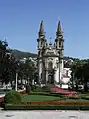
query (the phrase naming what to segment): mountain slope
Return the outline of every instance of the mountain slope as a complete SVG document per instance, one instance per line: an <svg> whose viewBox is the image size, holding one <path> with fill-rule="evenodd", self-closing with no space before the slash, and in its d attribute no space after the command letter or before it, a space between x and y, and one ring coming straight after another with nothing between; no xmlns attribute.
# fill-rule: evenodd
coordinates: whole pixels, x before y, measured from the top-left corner
<svg viewBox="0 0 89 119"><path fill-rule="evenodd" d="M10 53L17 59L27 58L30 57L34 58L37 57L37 54L28 52L24 52L22 51L10 49Z"/></svg>

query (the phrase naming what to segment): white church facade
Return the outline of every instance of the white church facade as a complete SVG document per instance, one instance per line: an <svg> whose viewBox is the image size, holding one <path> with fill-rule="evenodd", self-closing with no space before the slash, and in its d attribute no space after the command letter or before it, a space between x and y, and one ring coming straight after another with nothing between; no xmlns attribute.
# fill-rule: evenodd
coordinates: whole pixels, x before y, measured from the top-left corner
<svg viewBox="0 0 89 119"><path fill-rule="evenodd" d="M60 87L68 87L68 83L70 79L70 76L66 76L65 78L65 74L67 74L65 72L66 68L65 70L63 61L64 55L64 41L63 34L60 22L59 20L57 31L56 33L56 37L54 41L54 44L51 43L51 42L48 44L45 34L44 29L43 20L40 25L40 29L39 30L37 42L38 42L38 68L39 74L38 79L40 84L46 85L51 84L58 85Z"/></svg>

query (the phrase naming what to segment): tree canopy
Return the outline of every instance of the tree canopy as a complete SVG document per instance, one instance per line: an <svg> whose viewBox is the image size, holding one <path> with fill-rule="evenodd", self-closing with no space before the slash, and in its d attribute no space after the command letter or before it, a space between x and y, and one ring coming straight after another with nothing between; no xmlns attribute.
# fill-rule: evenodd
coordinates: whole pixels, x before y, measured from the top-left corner
<svg viewBox="0 0 89 119"><path fill-rule="evenodd" d="M1 41L0 39L0 82L7 84L9 82L15 81L15 76L17 71L19 75L18 74L18 79L22 79L23 78L27 80L27 79L32 80L33 73L35 72L35 66L33 62L31 60L27 59L25 63L22 63L15 58L9 51L10 51L8 48L8 43L4 41Z"/></svg>

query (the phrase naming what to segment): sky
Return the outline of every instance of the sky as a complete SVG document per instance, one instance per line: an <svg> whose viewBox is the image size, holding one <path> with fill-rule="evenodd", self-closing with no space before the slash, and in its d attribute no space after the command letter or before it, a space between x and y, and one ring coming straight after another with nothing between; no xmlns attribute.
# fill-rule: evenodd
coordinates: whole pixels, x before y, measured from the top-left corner
<svg viewBox="0 0 89 119"><path fill-rule="evenodd" d="M46 40L47 38L49 43L51 36L53 44L56 37L56 32L59 19L60 21L63 29L65 42L64 43L64 55L67 56L71 56L71 57L84 59L89 58L89 0L0 0L0 40L2 40L6 39L8 43L10 48L14 49L18 49L18 50L30 52L37 53L37 41L39 28L41 20L45 21L44 22L44 29L46 33Z"/></svg>

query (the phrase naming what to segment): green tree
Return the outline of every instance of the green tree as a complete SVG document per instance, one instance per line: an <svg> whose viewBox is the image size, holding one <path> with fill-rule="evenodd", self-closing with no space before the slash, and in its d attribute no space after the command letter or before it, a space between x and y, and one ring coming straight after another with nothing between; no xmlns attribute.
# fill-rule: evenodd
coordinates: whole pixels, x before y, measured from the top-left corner
<svg viewBox="0 0 89 119"><path fill-rule="evenodd" d="M33 78L33 77L35 70L35 66L33 62L31 60L27 59L25 63L20 63L20 67L19 76L19 80L20 78L22 83L22 79L24 79L31 85Z"/></svg>
<svg viewBox="0 0 89 119"><path fill-rule="evenodd" d="M0 40L0 80L2 83L3 85L3 83L8 84L8 82L13 82L11 81L15 79L15 74L16 70L15 72L16 68L15 68L17 64L16 65L16 60L15 59L11 54L9 51L7 42L3 41Z"/></svg>
<svg viewBox="0 0 89 119"><path fill-rule="evenodd" d="M76 91L78 89L78 85L81 84L85 85L84 86L84 90L85 92L88 91L87 83L89 80L89 61L87 60L82 60L75 63L74 61L74 63L71 67L72 73L72 82L75 82L76 86ZM74 87L74 84L73 85Z"/></svg>

